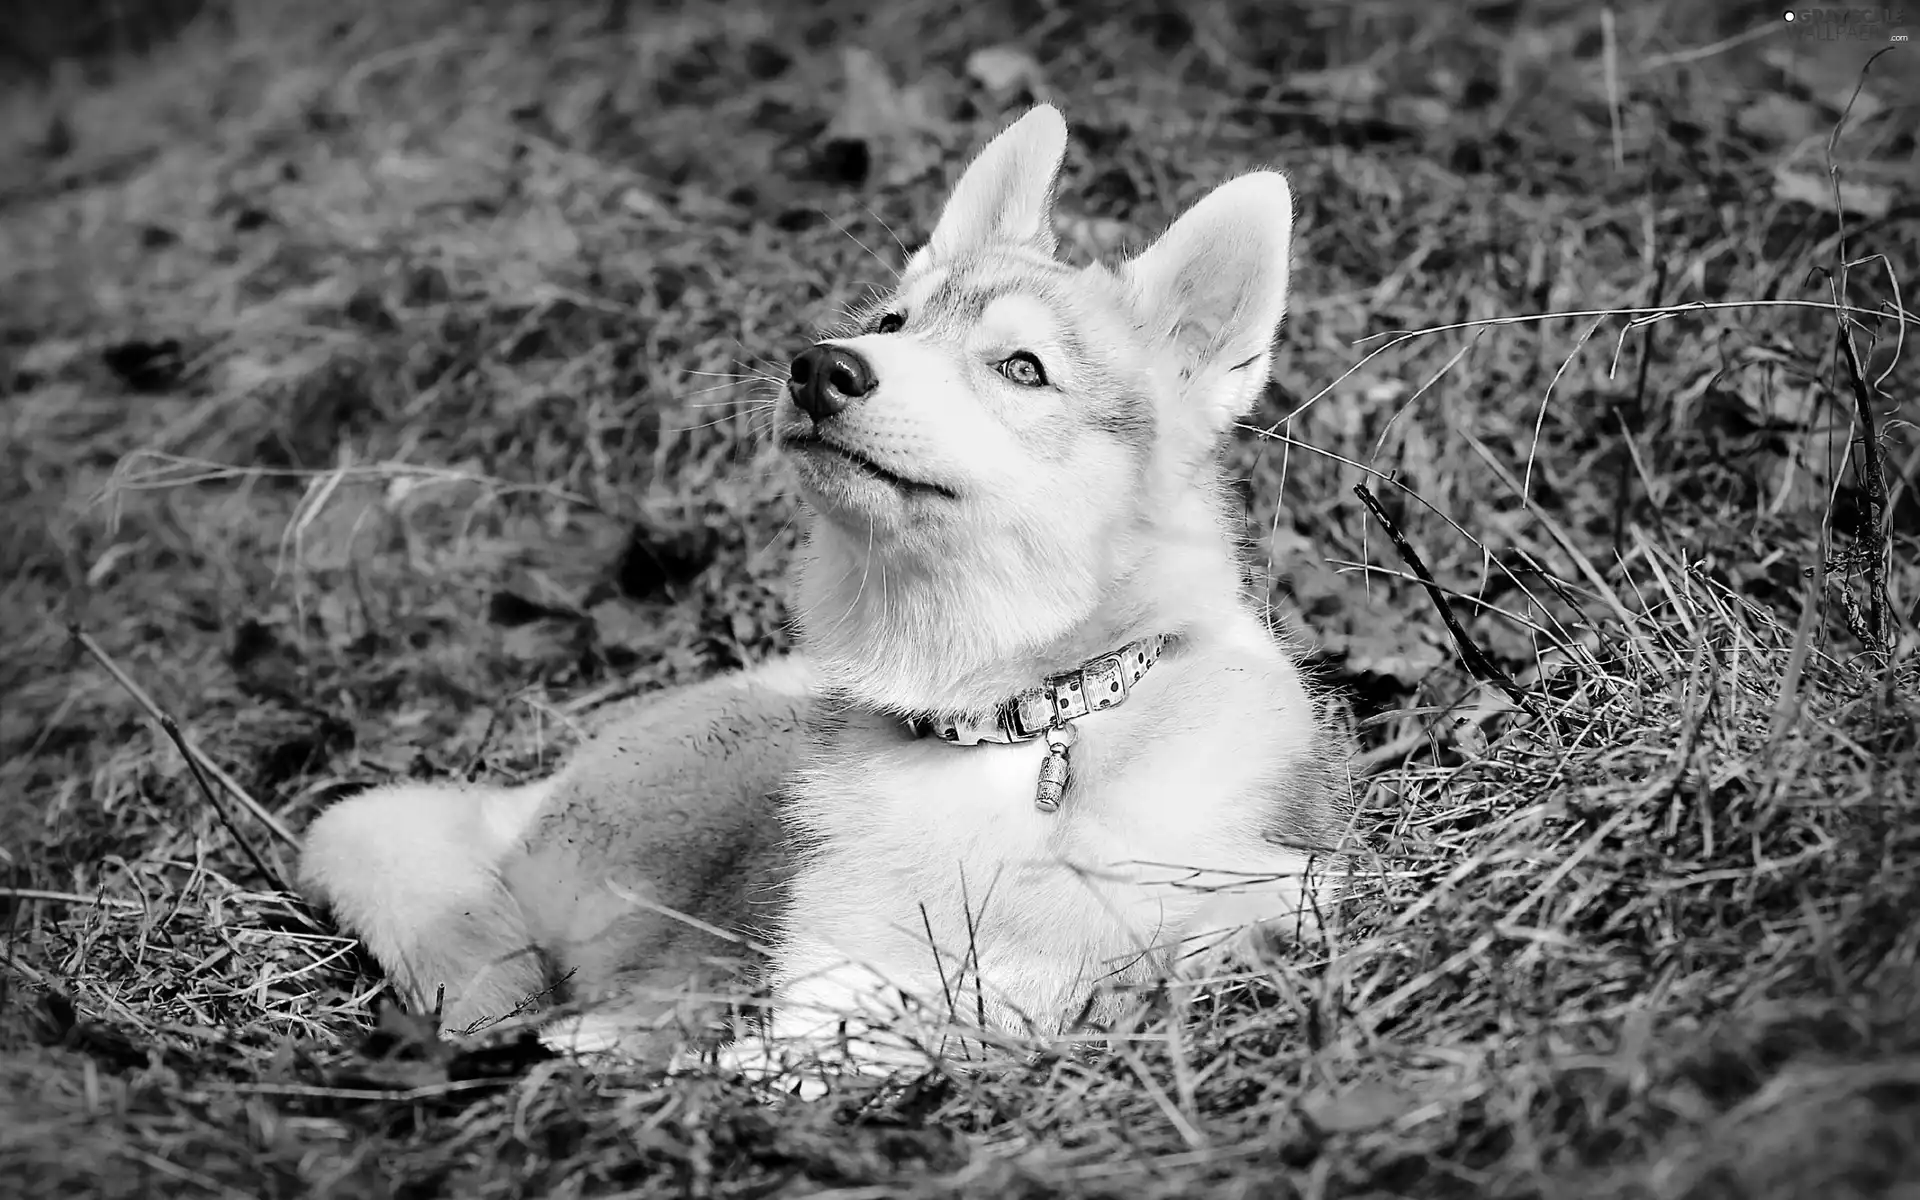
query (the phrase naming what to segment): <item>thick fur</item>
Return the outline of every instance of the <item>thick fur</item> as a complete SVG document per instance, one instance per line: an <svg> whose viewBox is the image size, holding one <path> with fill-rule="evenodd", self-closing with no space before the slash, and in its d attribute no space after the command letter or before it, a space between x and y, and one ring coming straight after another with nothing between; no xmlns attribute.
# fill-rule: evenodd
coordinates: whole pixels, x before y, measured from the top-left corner
<svg viewBox="0 0 1920 1200"><path fill-rule="evenodd" d="M307 830L299 870L303 890L364 941L410 1008L425 1012L441 998L443 1029L465 1033L514 1014L556 985L583 999L608 1001L630 1031L703 1019L700 1002L754 955L777 913L785 872L773 799L798 753L811 684L803 663L789 659L644 699L598 720L599 730L551 780L519 788L409 784L374 788L331 806Z"/></svg>
<svg viewBox="0 0 1920 1200"><path fill-rule="evenodd" d="M684 997L716 988L741 952L773 995L768 1045L832 1051L868 1067L918 1055L908 1017L958 1018L1008 1032L1053 1034L1086 1017L1113 1020L1125 991L1265 943L1241 934L1307 931L1330 893L1311 878L1337 869L1348 813L1336 756L1296 667L1247 601L1220 502L1217 454L1226 430L1260 395L1286 299L1292 197L1280 174L1256 171L1216 188L1141 255L1116 267L1069 268L1055 261L1050 206L1067 134L1058 112L1041 106L1004 131L964 172L927 245L839 345L866 358L878 386L829 419L816 421L781 396L774 431L813 517L794 575L802 658L663 695L611 725L552 782L516 791L398 786L365 793L323 814L309 835L302 877L370 947L414 1005L445 983L449 1029L500 1014L559 974L582 996L608 998L581 1042L653 1054ZM1071 782L1057 813L1033 804L1044 743L961 747L907 735L903 714L982 716L1041 679L1155 632L1177 640L1121 706L1074 721ZM1007 365L1030 353L1044 378Z"/></svg>

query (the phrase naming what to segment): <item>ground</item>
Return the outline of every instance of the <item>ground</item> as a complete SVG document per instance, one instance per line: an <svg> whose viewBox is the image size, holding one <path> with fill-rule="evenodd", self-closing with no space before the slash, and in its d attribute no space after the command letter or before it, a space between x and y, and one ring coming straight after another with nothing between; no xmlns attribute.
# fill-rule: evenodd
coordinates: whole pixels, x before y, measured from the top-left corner
<svg viewBox="0 0 1920 1200"><path fill-rule="evenodd" d="M423 1196L1914 1196L1920 1173L1920 554L1912 286L1920 260L1915 51L1887 27L1688 5L974 4L421 4L316 10L264 0L204 14L171 39L9 86L0 123L0 809L6 961L0 984L0 1190L22 1195ZM281 888L293 832L333 795L399 776L525 778L548 768L595 705L777 652L794 509L759 428L756 388L924 236L957 164L1033 96L1059 102L1074 127L1059 216L1069 254L1133 247L1230 171L1278 164L1299 197L1293 300L1268 397L1227 454L1245 493L1250 573L1349 727L1370 865L1331 954L1210 986L1117 1053L1060 1056L807 1105L719 1077L597 1076L506 1042L451 1054L381 1002L377 971ZM234 783L202 782L118 672Z"/></svg>

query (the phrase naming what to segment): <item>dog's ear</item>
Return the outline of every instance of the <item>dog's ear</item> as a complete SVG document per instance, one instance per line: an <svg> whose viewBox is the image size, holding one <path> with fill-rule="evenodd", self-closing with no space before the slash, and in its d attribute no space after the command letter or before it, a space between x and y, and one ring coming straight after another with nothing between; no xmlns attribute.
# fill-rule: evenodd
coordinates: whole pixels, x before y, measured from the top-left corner
<svg viewBox="0 0 1920 1200"><path fill-rule="evenodd" d="M926 246L913 256L907 267L908 273L992 242L1028 243L1052 254L1056 244L1051 217L1054 189L1066 148L1067 128L1059 111L1050 105L1038 105L1002 132L973 160L958 181Z"/></svg>
<svg viewBox="0 0 1920 1200"><path fill-rule="evenodd" d="M1167 347L1180 366L1188 391L1202 403L1210 426L1219 431L1252 408L1267 380L1273 342L1286 308L1293 209L1290 189L1281 174L1263 171L1244 175L1221 185L1190 208L1151 246L1123 268L1136 313L1149 336Z"/></svg>

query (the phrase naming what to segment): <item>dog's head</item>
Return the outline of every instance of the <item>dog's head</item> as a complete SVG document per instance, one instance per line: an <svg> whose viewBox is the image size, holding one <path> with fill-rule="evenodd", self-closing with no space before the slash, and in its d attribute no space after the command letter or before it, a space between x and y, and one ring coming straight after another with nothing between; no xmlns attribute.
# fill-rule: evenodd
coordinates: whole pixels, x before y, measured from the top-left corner
<svg viewBox="0 0 1920 1200"><path fill-rule="evenodd" d="M982 661L1070 656L1082 631L1094 642L1161 615L1147 563L1198 537L1218 554L1210 469L1222 434L1255 402L1266 380L1272 342L1285 307L1292 208L1286 181L1272 171L1241 175L1196 203L1152 247L1117 267L1073 268L1056 261L1051 206L1067 133L1058 110L1043 105L1026 114L988 145L961 177L926 246L912 256L894 288L865 311L845 334L819 342L796 357L776 414L776 438L817 515L800 571L802 627L831 677L840 658L902 653L901 643L969 634ZM925 706L924 688L843 679L885 704ZM949 645L935 647L957 676L933 687L972 693L960 676L983 669Z"/></svg>

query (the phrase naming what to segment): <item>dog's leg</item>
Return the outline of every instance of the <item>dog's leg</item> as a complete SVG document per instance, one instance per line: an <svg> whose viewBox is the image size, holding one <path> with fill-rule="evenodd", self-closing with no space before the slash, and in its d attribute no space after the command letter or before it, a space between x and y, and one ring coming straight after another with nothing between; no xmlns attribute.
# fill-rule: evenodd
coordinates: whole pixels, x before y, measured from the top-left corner
<svg viewBox="0 0 1920 1200"><path fill-rule="evenodd" d="M519 849L523 836L554 787L551 781L513 789L411 784L378 787L335 804L312 822L305 836L298 874L303 893L331 908L341 926L361 939L388 973L405 1003L416 1012L432 1011L440 987L445 988L442 1028L457 1033L487 1018L501 1018L547 985L548 967L535 946L523 911L499 875L505 858Z"/></svg>
<svg viewBox="0 0 1920 1200"><path fill-rule="evenodd" d="M742 1031L735 1041L718 1051L718 1067L762 1081L798 1080L798 1095L813 1099L829 1090L832 1079L853 1074L877 1078L921 1073L936 1062L944 1024L925 1012L898 985L874 969L839 958L827 947L802 939L785 947L784 963L776 968L771 1014L762 1030ZM799 970L800 963L826 964Z"/></svg>
<svg viewBox="0 0 1920 1200"><path fill-rule="evenodd" d="M1334 931L1328 926L1345 887L1347 863L1341 855L1324 856L1277 847L1260 868L1238 872L1197 872L1182 885L1201 890L1206 896L1183 921L1174 946L1173 982L1233 970L1264 972L1282 964L1299 961L1302 952L1325 951Z"/></svg>

